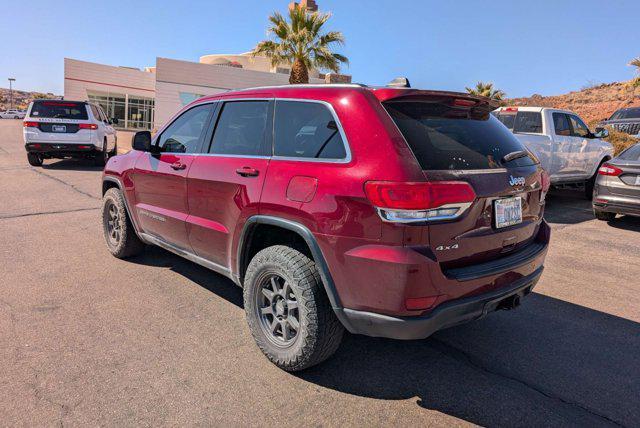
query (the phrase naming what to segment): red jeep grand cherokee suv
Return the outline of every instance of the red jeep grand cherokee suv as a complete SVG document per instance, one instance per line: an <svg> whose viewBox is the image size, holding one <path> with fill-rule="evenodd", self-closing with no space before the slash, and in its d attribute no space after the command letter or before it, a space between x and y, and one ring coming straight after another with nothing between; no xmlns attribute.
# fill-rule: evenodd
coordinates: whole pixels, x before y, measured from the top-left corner
<svg viewBox="0 0 640 428"><path fill-rule="evenodd" d="M544 198L550 182L537 161L490 112L494 107L488 99L458 93L396 88L371 88L359 85L294 85L236 91L203 98L182 109L153 139L148 131L135 134L132 152L110 159L103 174L103 226L108 248L115 257L124 258L139 253L145 244L157 245L226 276L244 288L244 305L249 326L259 347L271 361L287 371L301 370L327 359L338 347L345 328L352 333L399 339L423 339L440 329L479 318L494 310L514 308L531 291L541 275L551 231L543 218Z"/></svg>

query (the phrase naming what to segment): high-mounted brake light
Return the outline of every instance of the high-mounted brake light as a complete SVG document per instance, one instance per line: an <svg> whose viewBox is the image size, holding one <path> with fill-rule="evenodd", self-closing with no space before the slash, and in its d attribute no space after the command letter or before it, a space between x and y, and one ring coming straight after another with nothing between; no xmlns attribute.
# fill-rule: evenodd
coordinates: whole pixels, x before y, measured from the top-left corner
<svg viewBox="0 0 640 428"><path fill-rule="evenodd" d="M98 128L99 127L95 124L91 123L80 123L79 125L79 129L89 129L94 130Z"/></svg>
<svg viewBox="0 0 640 428"><path fill-rule="evenodd" d="M472 187L467 182L451 181L423 182L404 182L370 181L365 183L365 192L367 197L378 210L383 220L397 222L413 222L452 219L457 217L465 211L475 199L476 195Z"/></svg>
<svg viewBox="0 0 640 428"><path fill-rule="evenodd" d="M517 112L518 110L518 108L516 107L507 107L501 110L503 112Z"/></svg>
<svg viewBox="0 0 640 428"><path fill-rule="evenodd" d="M621 169L607 163L605 163L598 169L598 174L606 176L619 176L623 172Z"/></svg>
<svg viewBox="0 0 640 428"><path fill-rule="evenodd" d="M49 101L51 102L43 102L42 105L47 106L54 106L73 107L77 107L78 105L77 103L61 102Z"/></svg>
<svg viewBox="0 0 640 428"><path fill-rule="evenodd" d="M478 101L466 99L460 99L456 98L453 102L453 106L462 107L471 107L476 105Z"/></svg>
<svg viewBox="0 0 640 428"><path fill-rule="evenodd" d="M32 127L38 127L39 123L34 121L25 121L24 120L23 125L25 128Z"/></svg>

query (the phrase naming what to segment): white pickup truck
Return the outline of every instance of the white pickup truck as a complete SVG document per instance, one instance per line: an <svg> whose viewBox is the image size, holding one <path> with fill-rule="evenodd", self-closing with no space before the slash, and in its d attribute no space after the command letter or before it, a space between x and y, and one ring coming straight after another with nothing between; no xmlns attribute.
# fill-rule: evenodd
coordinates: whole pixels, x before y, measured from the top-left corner
<svg viewBox="0 0 640 428"><path fill-rule="evenodd" d="M607 142L601 139L608 136L608 130L598 128L596 133L592 133L579 116L570 111L540 107L502 107L494 111L495 115L506 127L510 129L529 151L538 157L543 167L549 174L553 185L576 185L584 184L586 198L591 199L596 176L600 165L613 157L613 147Z"/></svg>

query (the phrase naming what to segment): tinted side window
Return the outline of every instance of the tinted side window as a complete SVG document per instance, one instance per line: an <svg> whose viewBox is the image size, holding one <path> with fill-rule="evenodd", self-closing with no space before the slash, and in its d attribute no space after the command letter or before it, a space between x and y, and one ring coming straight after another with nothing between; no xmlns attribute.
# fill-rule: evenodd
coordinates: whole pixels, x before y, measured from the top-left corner
<svg viewBox="0 0 640 428"><path fill-rule="evenodd" d="M205 104L193 108L185 112L180 116L163 131L157 143L161 152L182 153L193 153L197 152L201 140L206 129L206 125L212 109L213 104Z"/></svg>
<svg viewBox="0 0 640 428"><path fill-rule="evenodd" d="M220 113L210 150L210 152L217 154L246 155L257 155L266 156L271 155L271 148L268 122L269 112L269 101L235 101L225 103Z"/></svg>
<svg viewBox="0 0 640 428"><path fill-rule="evenodd" d="M581 137L587 137L590 133L589 129L580 118L574 115L569 116L569 117L572 128L573 129L572 136Z"/></svg>
<svg viewBox="0 0 640 428"><path fill-rule="evenodd" d="M275 131L274 156L290 157L330 159L344 159L346 155L344 143L334 118L326 105L320 103L295 101L277 101L275 113Z"/></svg>
<svg viewBox="0 0 640 428"><path fill-rule="evenodd" d="M514 132L527 133L542 133L542 122L541 113L537 112L528 112L522 111L517 113L513 129Z"/></svg>
<svg viewBox="0 0 640 428"><path fill-rule="evenodd" d="M553 113L553 118L554 124L555 134L559 136L571 136L571 131L568 120L567 115L562 113Z"/></svg>

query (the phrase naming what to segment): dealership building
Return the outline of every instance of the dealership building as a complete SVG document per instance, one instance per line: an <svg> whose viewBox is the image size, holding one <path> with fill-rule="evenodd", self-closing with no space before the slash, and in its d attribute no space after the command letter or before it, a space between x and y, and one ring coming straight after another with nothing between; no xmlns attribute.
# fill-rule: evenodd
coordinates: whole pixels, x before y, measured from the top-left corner
<svg viewBox="0 0 640 428"><path fill-rule="evenodd" d="M136 130L156 129L161 126L185 105L201 97L231 90L259 86L280 85L288 83L290 67L272 67L269 59L262 57L252 57L250 53L232 55L215 54L202 56L198 62L194 62L162 58L157 58L155 66L140 69L99 64L67 58L64 61L64 99L92 101L101 105L109 117L117 118L119 129ZM310 83L321 84L325 83L350 82L351 76L334 74L322 74L315 70L310 70Z"/></svg>

